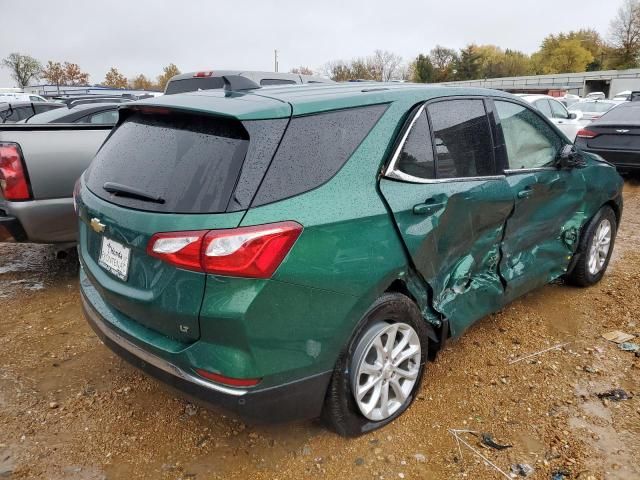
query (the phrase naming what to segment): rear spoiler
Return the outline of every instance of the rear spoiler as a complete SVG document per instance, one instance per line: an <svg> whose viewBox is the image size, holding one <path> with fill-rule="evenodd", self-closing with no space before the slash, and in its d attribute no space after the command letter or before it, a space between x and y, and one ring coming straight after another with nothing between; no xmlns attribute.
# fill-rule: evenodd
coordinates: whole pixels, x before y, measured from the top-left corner
<svg viewBox="0 0 640 480"><path fill-rule="evenodd" d="M222 77L224 84L224 89L228 91L237 91L259 89L262 87L255 82L251 80L246 77L238 75L223 75Z"/></svg>

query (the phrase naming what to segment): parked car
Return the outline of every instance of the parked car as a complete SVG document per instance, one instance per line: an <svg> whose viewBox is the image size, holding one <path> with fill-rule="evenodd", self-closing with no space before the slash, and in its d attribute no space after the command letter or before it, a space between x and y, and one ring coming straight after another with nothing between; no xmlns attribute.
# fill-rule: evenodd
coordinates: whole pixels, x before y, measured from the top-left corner
<svg viewBox="0 0 640 480"><path fill-rule="evenodd" d="M165 90L165 94L175 94L203 90L220 89L224 88L224 78L227 76L239 76L245 78L262 86L326 83L334 83L332 80L317 76L287 73L269 72L220 70L218 71L209 71L191 72L177 75L171 78L167 84Z"/></svg>
<svg viewBox="0 0 640 480"><path fill-rule="evenodd" d="M591 92L584 97L584 99L593 100L602 100L606 99L606 94L603 92Z"/></svg>
<svg viewBox="0 0 640 480"><path fill-rule="evenodd" d="M22 93L0 92L0 103L5 102L13 103L14 102L48 102L45 98L39 95L35 94Z"/></svg>
<svg viewBox="0 0 640 480"><path fill-rule="evenodd" d="M49 123L79 123L102 124L114 125L118 118L118 111L119 103L91 103L87 104L83 104L69 108L62 108L35 115L18 123L42 124Z"/></svg>
<svg viewBox="0 0 640 480"><path fill-rule="evenodd" d="M563 132L570 140L574 140L578 131L581 127L580 120L582 115L578 112L569 112L565 106L554 98L546 95L534 95L526 94L524 95L519 95L522 99L532 104Z"/></svg>
<svg viewBox="0 0 640 480"><path fill-rule="evenodd" d="M11 241L55 244L57 250L64 250L75 245L77 234L77 223L74 211L72 194L75 182L87 167L112 128L111 124L78 123L28 124L0 125L0 241ZM60 109L65 105L58 104Z"/></svg>
<svg viewBox="0 0 640 480"><path fill-rule="evenodd" d="M0 124L11 123L15 123L19 121L28 119L34 115L63 107L63 105L57 104L50 102L13 102L9 103L0 103Z"/></svg>
<svg viewBox="0 0 640 480"><path fill-rule="evenodd" d="M187 393L236 411L250 422L322 417L342 435L358 435L386 425L405 411L417 394L427 358L477 320L527 292L560 277L583 287L599 282L607 267L622 209L622 180L611 165L591 154L579 152L540 111L513 95L491 90L387 83L345 84L245 89L243 96L212 90L122 105L120 121L77 185L81 300L87 320L105 344L137 366Z"/></svg>
<svg viewBox="0 0 640 480"><path fill-rule="evenodd" d="M581 99L578 95L570 94L568 93L561 97L552 97L555 98L568 108L572 105L580 101Z"/></svg>
<svg viewBox="0 0 640 480"><path fill-rule="evenodd" d="M569 109L569 113L576 113L580 112L581 116L578 122L581 126L585 126L594 120L600 118L605 113L619 104L619 102L611 100L585 100L574 104Z"/></svg>
<svg viewBox="0 0 640 480"><path fill-rule="evenodd" d="M632 91L629 90L620 92L614 96L612 100L616 102L620 102L629 101L631 100L631 97Z"/></svg>
<svg viewBox="0 0 640 480"><path fill-rule="evenodd" d="M635 172L640 170L640 102L627 102L619 105L607 112L602 116L579 131L576 140L576 145L583 150L599 155L616 166L620 172Z"/></svg>

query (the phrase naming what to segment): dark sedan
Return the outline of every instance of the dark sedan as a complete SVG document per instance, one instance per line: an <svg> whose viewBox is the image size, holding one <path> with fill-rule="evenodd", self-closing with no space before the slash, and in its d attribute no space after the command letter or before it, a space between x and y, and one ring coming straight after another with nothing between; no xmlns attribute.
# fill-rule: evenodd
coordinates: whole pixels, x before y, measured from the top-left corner
<svg viewBox="0 0 640 480"><path fill-rule="evenodd" d="M118 118L118 103L93 103L89 104L80 105L70 108L62 108L36 115L20 123L38 124L55 123L74 123L107 124L114 125Z"/></svg>
<svg viewBox="0 0 640 480"><path fill-rule="evenodd" d="M620 172L640 171L640 102L626 102L610 110L597 120L589 124L577 133L575 144L579 149L600 155L606 160L616 166Z"/></svg>

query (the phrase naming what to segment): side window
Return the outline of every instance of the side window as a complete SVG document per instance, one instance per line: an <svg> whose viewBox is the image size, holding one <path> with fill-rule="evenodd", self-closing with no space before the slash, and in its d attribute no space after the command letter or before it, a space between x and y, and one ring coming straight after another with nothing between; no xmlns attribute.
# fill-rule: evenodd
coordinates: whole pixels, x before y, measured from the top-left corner
<svg viewBox="0 0 640 480"><path fill-rule="evenodd" d="M427 179L434 179L434 161L432 144L426 112L423 110L414 122L401 151L398 160L397 169L402 172L412 176Z"/></svg>
<svg viewBox="0 0 640 480"><path fill-rule="evenodd" d="M540 116L528 108L514 103L502 101L495 101L495 106L505 142L509 163L509 169L513 170L522 169L539 168L547 166L551 166L564 142Z"/></svg>
<svg viewBox="0 0 640 480"><path fill-rule="evenodd" d="M75 122L78 123L103 124L115 124L118 118L118 114L117 110L108 110L84 117Z"/></svg>
<svg viewBox="0 0 640 480"><path fill-rule="evenodd" d="M449 100L435 103L428 106L428 111L434 133L436 157L436 178L458 178L495 175L494 159L491 132L483 100L479 99Z"/></svg>
<svg viewBox="0 0 640 480"><path fill-rule="evenodd" d="M16 109L18 112L18 120L24 120L29 118L34 115L34 112L31 106L27 106L23 107L20 107Z"/></svg>
<svg viewBox="0 0 640 480"><path fill-rule="evenodd" d="M29 96L30 101L35 102L41 101L44 100L40 97L31 95L32 96Z"/></svg>
<svg viewBox="0 0 640 480"><path fill-rule="evenodd" d="M259 82L261 86L285 85L297 84L297 82L293 80L281 79L263 79Z"/></svg>
<svg viewBox="0 0 640 480"><path fill-rule="evenodd" d="M563 105L558 102L554 100L552 100L548 102L550 103L553 116L553 118L560 119L568 119L569 115L566 109Z"/></svg>
<svg viewBox="0 0 640 480"><path fill-rule="evenodd" d="M292 118L253 202L252 206L267 204L309 191L322 185L331 179L341 169L378 121L388 106L383 104L320 113Z"/></svg>
<svg viewBox="0 0 640 480"><path fill-rule="evenodd" d="M552 117L552 113L548 100L544 99L542 99L535 102L534 103L534 104L538 110L544 114L547 118L551 118Z"/></svg>

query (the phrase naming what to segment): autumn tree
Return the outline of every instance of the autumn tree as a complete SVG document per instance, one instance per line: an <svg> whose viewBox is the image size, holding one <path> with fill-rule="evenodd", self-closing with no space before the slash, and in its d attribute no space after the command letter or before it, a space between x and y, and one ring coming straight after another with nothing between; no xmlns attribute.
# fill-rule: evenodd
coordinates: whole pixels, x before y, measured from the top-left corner
<svg viewBox="0 0 640 480"><path fill-rule="evenodd" d="M455 50L438 45L431 50L429 56L434 68L434 82L442 82L454 80L456 61L457 63L458 57L457 53Z"/></svg>
<svg viewBox="0 0 640 480"><path fill-rule="evenodd" d="M165 90L167 84L171 78L181 73L177 66L171 62L169 65L163 68L163 73L157 77L157 81L158 87L161 91Z"/></svg>
<svg viewBox="0 0 640 480"><path fill-rule="evenodd" d="M619 9L616 16L612 21L610 27L610 38L614 51L615 59L614 68L632 68L638 66L638 62L640 54L640 1L636 0L626 0Z"/></svg>
<svg viewBox="0 0 640 480"><path fill-rule="evenodd" d="M105 86L117 89L123 89L128 87L128 81L126 77L115 67L111 67L109 71L106 73L105 78L102 84Z"/></svg>
<svg viewBox="0 0 640 480"><path fill-rule="evenodd" d="M42 76L49 84L56 85L59 94L60 91L59 87L65 84L65 70L60 62L56 62L49 60L46 66L42 72Z"/></svg>
<svg viewBox="0 0 640 480"><path fill-rule="evenodd" d="M582 40L562 33L557 35L548 35L543 41L540 50L532 56L533 67L536 74L574 73L586 71L586 67L595 59L590 51L582 45Z"/></svg>
<svg viewBox="0 0 640 480"><path fill-rule="evenodd" d="M395 75L402 62L402 57L389 51L375 50L373 56L367 58L366 62L370 73L374 80L381 81L389 81L394 78Z"/></svg>
<svg viewBox="0 0 640 480"><path fill-rule="evenodd" d="M78 64L68 62L64 62L63 66L64 72L64 77L65 85L70 86L75 86L88 85L89 79L89 74L85 72L82 72Z"/></svg>
<svg viewBox="0 0 640 480"><path fill-rule="evenodd" d="M301 67L292 68L289 72L293 74L308 75L314 75L314 73L312 69L308 67L304 66L299 66Z"/></svg>
<svg viewBox="0 0 640 480"><path fill-rule="evenodd" d="M143 74L139 74L139 75L132 79L129 83L132 89L141 90L153 90L156 88L152 81Z"/></svg>
<svg viewBox="0 0 640 480"><path fill-rule="evenodd" d="M28 55L23 55L19 53L12 53L1 61L1 65L10 70L10 75L20 88L23 88L28 85L33 80L37 80L40 78L42 70L42 65L38 60Z"/></svg>

